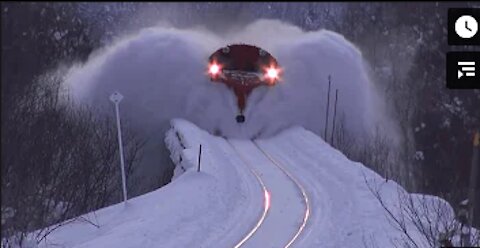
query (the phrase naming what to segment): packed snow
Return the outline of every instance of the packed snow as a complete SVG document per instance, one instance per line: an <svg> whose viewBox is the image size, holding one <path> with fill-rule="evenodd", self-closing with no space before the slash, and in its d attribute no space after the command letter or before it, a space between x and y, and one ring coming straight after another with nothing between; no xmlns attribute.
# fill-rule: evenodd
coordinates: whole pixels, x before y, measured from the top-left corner
<svg viewBox="0 0 480 248"><path fill-rule="evenodd" d="M269 210L262 224L241 247L283 247L294 234L302 222L304 209L300 192L295 190L293 183L274 166L260 151L264 151L293 175L306 190L312 209L305 228L291 247L370 247L375 244L379 247L393 247L392 241L402 240L401 234L392 224L386 212L374 197L368 186L378 189L386 205L397 215L401 196L410 196L415 202L424 197L408 194L395 182L383 178L363 165L349 160L340 152L331 147L315 134L301 127L290 128L271 138L253 141L262 149L257 149L251 140L227 140L221 137L213 136L186 120L176 119L171 121L171 129L167 132L165 141L171 153L171 158L176 164L175 179L168 185L152 192L129 200L126 204L120 203L82 216L96 225L79 220L56 229L40 247L233 247L250 233L264 213L266 196L252 169L258 174L271 194ZM445 222L452 221L453 211L448 204L438 198L426 197L446 209ZM427 241L407 223L412 238L422 247L429 247ZM199 144L202 144L201 168L197 173ZM427 216L427 212L420 212L422 216Z"/></svg>

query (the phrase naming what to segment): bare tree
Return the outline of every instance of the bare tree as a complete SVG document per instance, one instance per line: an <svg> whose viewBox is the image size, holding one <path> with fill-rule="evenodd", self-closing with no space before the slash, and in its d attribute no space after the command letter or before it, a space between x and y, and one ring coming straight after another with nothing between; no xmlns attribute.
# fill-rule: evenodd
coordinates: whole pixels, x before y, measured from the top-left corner
<svg viewBox="0 0 480 248"><path fill-rule="evenodd" d="M121 200L120 177L118 166L118 149L115 123L109 116L97 116L95 109L84 106L76 106L61 97L59 84L63 78L49 75L41 79L29 89L27 93L17 99L16 107L2 127L2 238L2 245L8 247L13 242L19 245L23 244L27 235L34 233L33 239L37 242L44 240L53 230L72 221L87 220L78 216L111 204ZM124 143L126 154L126 170L127 176L132 174L140 157L143 141L128 126L124 125Z"/></svg>
<svg viewBox="0 0 480 248"><path fill-rule="evenodd" d="M403 238L399 240L391 238L392 244L396 247L432 247L432 248L447 244L460 245L461 224L455 217L453 210L447 202L440 198L432 196L415 194L411 194L398 187L396 198L398 205L388 204L381 192L385 182L380 182L376 183L375 180L369 181L364 174L365 182L369 190L380 204L392 226L400 233ZM480 232L473 230L471 239L474 245L480 245Z"/></svg>
<svg viewBox="0 0 480 248"><path fill-rule="evenodd" d="M363 163L380 174L384 175L386 179L400 180L402 178L401 169L394 165L399 160L400 152L390 146L391 142L385 135L384 136L378 127L377 127L372 137L369 137L359 144L355 136L349 132L345 127L345 117L343 113L333 129L332 137L334 137L335 143L331 145L343 152L349 159Z"/></svg>

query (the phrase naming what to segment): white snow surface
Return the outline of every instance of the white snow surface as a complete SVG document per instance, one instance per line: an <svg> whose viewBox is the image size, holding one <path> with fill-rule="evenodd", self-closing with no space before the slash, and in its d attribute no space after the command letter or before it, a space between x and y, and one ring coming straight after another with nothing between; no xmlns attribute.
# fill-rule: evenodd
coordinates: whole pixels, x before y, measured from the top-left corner
<svg viewBox="0 0 480 248"><path fill-rule="evenodd" d="M252 236L242 247L283 247L299 228L305 211L301 195L296 186L261 153L262 149L290 172L305 188L311 204L311 213L304 230L291 247L372 247L375 242L380 247L393 247L392 240L401 239L400 234L388 220L386 213L367 187L366 181L380 187L380 192L387 205L393 209L399 205L397 192L407 193L395 182L383 178L360 163L352 162L313 133L301 127L290 128L273 137L254 141L246 140L229 140L211 135L186 120L173 119L165 140L176 166L174 179L171 183L157 190L129 200L127 204L121 203L107 207L83 216L100 227L79 220L55 230L39 247L234 247L245 237L260 219L265 208L265 195L259 182L252 172L256 171L271 195L270 207L262 224ZM448 218L454 217L450 205L439 198L427 197L448 209ZM411 228L413 238L423 247L428 247L426 241ZM197 172L198 151L202 144L201 172Z"/></svg>

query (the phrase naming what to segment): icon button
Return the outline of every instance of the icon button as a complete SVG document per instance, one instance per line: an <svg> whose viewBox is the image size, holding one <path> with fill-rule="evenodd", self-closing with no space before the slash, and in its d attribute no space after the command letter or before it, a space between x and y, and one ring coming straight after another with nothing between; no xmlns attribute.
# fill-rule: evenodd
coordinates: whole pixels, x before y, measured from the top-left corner
<svg viewBox="0 0 480 248"><path fill-rule="evenodd" d="M477 33L478 29L478 24L477 20L473 17L469 15L464 15L457 19L455 23L455 30L457 35L462 38L469 39L467 38L472 38Z"/></svg>
<svg viewBox="0 0 480 248"><path fill-rule="evenodd" d="M480 89L480 76L478 72L480 69L480 52L474 51L469 51L467 52L448 52L447 55L447 88L452 89Z"/></svg>
<svg viewBox="0 0 480 248"><path fill-rule="evenodd" d="M450 8L448 11L448 45L480 45L480 34L479 30L480 14L480 8Z"/></svg>
<svg viewBox="0 0 480 248"><path fill-rule="evenodd" d="M458 79L462 78L463 76L468 77L475 77L475 61L460 61L459 60L458 65L460 68L458 71Z"/></svg>

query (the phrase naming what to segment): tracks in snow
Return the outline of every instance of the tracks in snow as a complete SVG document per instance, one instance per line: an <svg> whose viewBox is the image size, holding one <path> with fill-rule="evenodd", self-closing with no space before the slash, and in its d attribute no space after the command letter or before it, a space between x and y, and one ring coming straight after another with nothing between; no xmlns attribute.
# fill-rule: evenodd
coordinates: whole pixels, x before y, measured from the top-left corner
<svg viewBox="0 0 480 248"><path fill-rule="evenodd" d="M309 198L303 186L281 163L276 160L263 149L254 141L234 141L228 140L230 144L247 167L257 179L263 190L264 194L264 204L263 212L256 224L235 246L235 248L244 247L283 247L287 248L292 246L304 230L310 216L311 211ZM301 201L297 200L301 197Z"/></svg>
<svg viewBox="0 0 480 248"><path fill-rule="evenodd" d="M234 146L229 142L229 143L235 151L236 151L240 158L245 164L255 177L261 186L264 194L264 208L261 216L254 227L253 227L247 235L234 246L235 248L239 248L240 247L251 238L262 224L266 217L269 209L270 207L270 193L269 193L265 184L259 175L254 168L250 167L246 161L241 154L237 151L236 150Z"/></svg>
<svg viewBox="0 0 480 248"><path fill-rule="evenodd" d="M277 161L270 155L258 145L258 143L254 141L254 143L259 150L274 164L293 181L302 194L303 200L305 206L305 210L302 222L296 233L285 247L286 248L291 246L300 235L303 231L305 227L310 216L311 209L310 206L310 202L307 194L302 184L290 173Z"/></svg>

